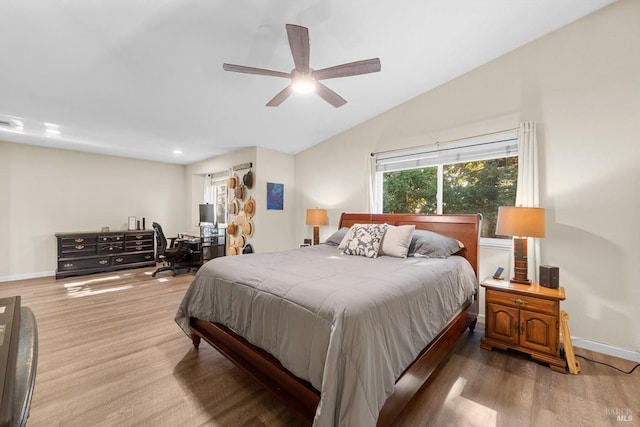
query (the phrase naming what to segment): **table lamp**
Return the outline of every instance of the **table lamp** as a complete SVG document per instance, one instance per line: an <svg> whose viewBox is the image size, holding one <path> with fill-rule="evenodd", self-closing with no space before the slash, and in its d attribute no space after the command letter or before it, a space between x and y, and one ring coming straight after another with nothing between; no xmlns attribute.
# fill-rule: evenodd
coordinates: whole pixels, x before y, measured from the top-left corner
<svg viewBox="0 0 640 427"><path fill-rule="evenodd" d="M499 208L498 212L496 230L496 235L503 235L514 236L514 276L510 281L514 283L527 284L531 283L528 276L527 237L545 237L545 211L543 208L525 207L516 207L504 206Z"/></svg>
<svg viewBox="0 0 640 427"><path fill-rule="evenodd" d="M326 209L319 209L306 209L306 225L312 225L314 228L314 233L313 244L315 245L319 244L319 226L328 225L328 215Z"/></svg>

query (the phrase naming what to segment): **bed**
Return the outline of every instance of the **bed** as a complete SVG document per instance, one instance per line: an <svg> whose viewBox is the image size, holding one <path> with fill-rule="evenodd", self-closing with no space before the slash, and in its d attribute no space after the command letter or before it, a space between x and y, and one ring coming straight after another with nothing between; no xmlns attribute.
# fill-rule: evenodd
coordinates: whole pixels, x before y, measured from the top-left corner
<svg viewBox="0 0 640 427"><path fill-rule="evenodd" d="M466 328L474 330L478 311L477 290L479 215L423 215L342 213L339 228L362 224L415 225L416 230L427 230L456 239L464 246L456 254L445 259L411 257L402 259L384 256L376 258L342 255L336 246L324 245L277 253L215 259L206 264L198 273L186 294L176 316L176 321L191 338L196 349L203 339L265 386L303 419L316 426L349 425L391 425L412 397L447 356ZM442 281L446 287L430 286L434 281Z"/></svg>

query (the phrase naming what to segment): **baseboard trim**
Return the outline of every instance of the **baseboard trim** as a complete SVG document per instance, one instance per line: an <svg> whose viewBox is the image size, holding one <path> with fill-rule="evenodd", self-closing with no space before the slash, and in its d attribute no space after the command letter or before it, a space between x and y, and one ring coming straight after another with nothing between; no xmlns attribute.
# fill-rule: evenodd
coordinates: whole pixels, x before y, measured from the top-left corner
<svg viewBox="0 0 640 427"><path fill-rule="evenodd" d="M48 271L44 272L34 273L15 275L7 276L0 276L0 282L14 281L30 279L37 278L53 276L55 275L55 271Z"/></svg>
<svg viewBox="0 0 640 427"><path fill-rule="evenodd" d="M640 363L640 352L617 347L611 345L589 340L584 339L572 336L572 343L573 347L576 347L624 359ZM484 328L486 323L485 320L485 315L479 314L478 317L478 323Z"/></svg>
<svg viewBox="0 0 640 427"><path fill-rule="evenodd" d="M572 346L584 349L601 353L620 358L640 363L640 352L617 347L602 343L588 340L576 337L572 337Z"/></svg>

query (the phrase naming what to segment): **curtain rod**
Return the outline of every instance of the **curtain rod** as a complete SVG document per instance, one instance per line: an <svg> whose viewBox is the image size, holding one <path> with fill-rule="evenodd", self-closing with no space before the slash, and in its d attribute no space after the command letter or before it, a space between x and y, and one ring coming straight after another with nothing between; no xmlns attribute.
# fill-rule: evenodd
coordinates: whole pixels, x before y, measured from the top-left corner
<svg viewBox="0 0 640 427"><path fill-rule="evenodd" d="M480 134L466 137L462 138L450 139L451 140L441 141L435 140L435 145L443 144L458 141L486 136L512 131L518 130L518 128L512 128ZM422 145L418 146L408 147L403 148L388 150L376 152L371 152L370 155L372 157L379 154L383 154L390 153L398 151L402 151L416 149L424 146Z"/></svg>

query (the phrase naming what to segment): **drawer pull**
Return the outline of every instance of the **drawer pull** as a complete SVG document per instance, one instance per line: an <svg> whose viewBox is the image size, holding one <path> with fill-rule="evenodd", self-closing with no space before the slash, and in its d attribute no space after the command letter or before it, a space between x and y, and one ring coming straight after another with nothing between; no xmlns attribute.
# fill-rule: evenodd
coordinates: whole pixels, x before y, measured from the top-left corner
<svg viewBox="0 0 640 427"><path fill-rule="evenodd" d="M84 240L84 238L76 238L74 241L77 243L82 243Z"/></svg>
<svg viewBox="0 0 640 427"><path fill-rule="evenodd" d="M123 262L124 259L120 257L118 258L116 258L115 261L121 263L119 262Z"/></svg>
<svg viewBox="0 0 640 427"><path fill-rule="evenodd" d="M108 263L108 260L101 260L100 259L99 264L104 265Z"/></svg>
<svg viewBox="0 0 640 427"><path fill-rule="evenodd" d="M520 330L520 334L523 335L525 331L525 324L523 321L521 324Z"/></svg>
<svg viewBox="0 0 640 427"><path fill-rule="evenodd" d="M146 259L148 260L152 258L151 255L146 255L145 258Z"/></svg>
<svg viewBox="0 0 640 427"><path fill-rule="evenodd" d="M135 249L139 251L143 249L143 247L141 246L136 246Z"/></svg>
<svg viewBox="0 0 640 427"><path fill-rule="evenodd" d="M77 245L76 244L75 249L80 250L84 249L86 247L83 245Z"/></svg>
<svg viewBox="0 0 640 427"><path fill-rule="evenodd" d="M516 299L511 299L515 304L524 305L528 304L526 303L528 302L519 298L514 298Z"/></svg>
<svg viewBox="0 0 640 427"><path fill-rule="evenodd" d="M63 265L65 268L69 268L73 266L73 264L71 263L67 263Z"/></svg>
<svg viewBox="0 0 640 427"><path fill-rule="evenodd" d="M135 238L138 239L143 239L144 236L142 235L136 235Z"/></svg>

